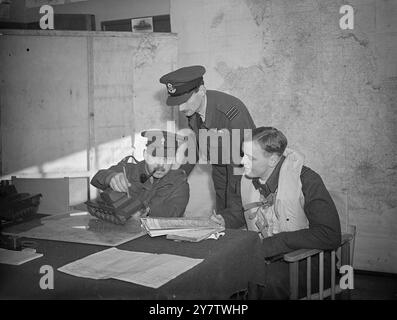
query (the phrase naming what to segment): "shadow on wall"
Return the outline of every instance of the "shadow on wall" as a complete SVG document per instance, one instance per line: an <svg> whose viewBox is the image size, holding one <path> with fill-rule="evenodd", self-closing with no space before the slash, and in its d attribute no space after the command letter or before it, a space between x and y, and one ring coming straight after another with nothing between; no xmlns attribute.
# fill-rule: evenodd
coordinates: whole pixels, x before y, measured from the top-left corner
<svg viewBox="0 0 397 320"><path fill-rule="evenodd" d="M211 170L211 165L206 165L202 164L200 165L196 165L189 177L188 180L190 188L190 198L185 212L185 216L190 217L206 217L210 215L212 211L215 207L215 192L211 176L212 168Z"/></svg>

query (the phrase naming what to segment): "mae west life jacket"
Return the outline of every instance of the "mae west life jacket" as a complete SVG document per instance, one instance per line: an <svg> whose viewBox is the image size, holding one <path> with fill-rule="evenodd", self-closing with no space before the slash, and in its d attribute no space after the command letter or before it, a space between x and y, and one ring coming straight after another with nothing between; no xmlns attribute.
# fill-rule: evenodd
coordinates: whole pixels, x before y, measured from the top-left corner
<svg viewBox="0 0 397 320"><path fill-rule="evenodd" d="M301 229L308 228L308 221L304 209L304 198L300 176L304 160L303 156L292 150L288 149L284 152L285 159L281 166L279 173L278 184L276 191L265 198L254 185L251 179L243 176L241 180L241 192L242 204L244 208L244 214L248 230L256 231L264 238L268 237L281 232L295 231Z"/></svg>

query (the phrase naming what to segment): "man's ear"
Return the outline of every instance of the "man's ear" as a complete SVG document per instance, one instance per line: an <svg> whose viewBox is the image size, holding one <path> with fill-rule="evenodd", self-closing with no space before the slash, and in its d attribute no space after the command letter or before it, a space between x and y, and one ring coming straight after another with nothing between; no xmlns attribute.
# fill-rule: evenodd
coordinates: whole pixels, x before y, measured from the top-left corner
<svg viewBox="0 0 397 320"><path fill-rule="evenodd" d="M148 155L146 149L144 149L143 152L143 157L146 162L147 162L148 158Z"/></svg>
<svg viewBox="0 0 397 320"><path fill-rule="evenodd" d="M270 158L269 164L272 168L276 167L280 159L280 157L276 154L275 153L271 155Z"/></svg>

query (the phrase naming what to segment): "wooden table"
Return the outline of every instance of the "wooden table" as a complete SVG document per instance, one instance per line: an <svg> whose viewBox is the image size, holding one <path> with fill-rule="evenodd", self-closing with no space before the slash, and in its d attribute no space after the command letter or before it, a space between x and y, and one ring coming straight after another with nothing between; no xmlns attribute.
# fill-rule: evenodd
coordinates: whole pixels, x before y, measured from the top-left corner
<svg viewBox="0 0 397 320"><path fill-rule="evenodd" d="M261 254L261 247L260 240L257 234L249 231L226 229L225 235L218 240L207 240L197 243L172 241L161 237L151 238L146 235L118 246L118 249L154 253L166 253L204 259L203 262L157 289L155 289L113 279L97 280L76 277L57 271L59 267L91 254L109 248L102 246L45 240L29 239L38 243L37 252L45 254L40 258L18 266L0 264L0 299L151 299L228 299L235 293L246 288L249 282L254 283L262 283L264 270L264 260ZM39 285L40 280L43 275L38 272L43 265L50 265L54 271L54 289L42 290Z"/></svg>

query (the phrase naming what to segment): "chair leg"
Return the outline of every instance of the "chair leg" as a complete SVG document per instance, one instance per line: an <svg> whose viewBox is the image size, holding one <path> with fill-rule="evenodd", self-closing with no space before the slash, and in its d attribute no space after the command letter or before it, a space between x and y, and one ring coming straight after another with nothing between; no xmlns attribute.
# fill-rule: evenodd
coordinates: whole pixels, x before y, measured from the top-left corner
<svg viewBox="0 0 397 320"><path fill-rule="evenodd" d="M307 257L307 290L307 299L310 300L311 300L311 267L311 256Z"/></svg>
<svg viewBox="0 0 397 320"><path fill-rule="evenodd" d="M331 255L331 299L334 300L335 300L335 250L332 250Z"/></svg>
<svg viewBox="0 0 397 320"><path fill-rule="evenodd" d="M299 266L298 262L292 262L294 263L290 263L289 272L290 270L290 298L291 300L295 300L298 299L298 295L299 273Z"/></svg>
<svg viewBox="0 0 397 320"><path fill-rule="evenodd" d="M320 300L323 300L324 286L324 253L323 251L319 253L319 296Z"/></svg>

